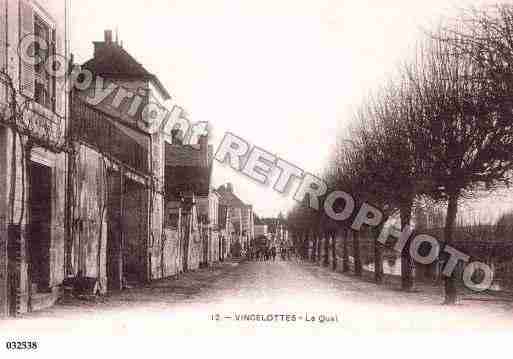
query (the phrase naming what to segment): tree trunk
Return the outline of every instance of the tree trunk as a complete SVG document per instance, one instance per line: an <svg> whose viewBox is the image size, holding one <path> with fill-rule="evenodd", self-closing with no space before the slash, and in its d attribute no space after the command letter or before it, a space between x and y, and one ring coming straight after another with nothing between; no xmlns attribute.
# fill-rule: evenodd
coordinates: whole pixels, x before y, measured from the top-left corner
<svg viewBox="0 0 513 359"><path fill-rule="evenodd" d="M354 271L356 276L362 276L362 266L360 248L360 235L359 231L353 231L352 229L353 247L354 267Z"/></svg>
<svg viewBox="0 0 513 359"><path fill-rule="evenodd" d="M102 252L103 232L103 226L105 213L105 209L104 211L103 207L100 213L99 230L98 242L97 251L97 277L99 288L99 290L103 290L102 286L101 277L101 256ZM98 293L93 293L96 294Z"/></svg>
<svg viewBox="0 0 513 359"><path fill-rule="evenodd" d="M342 230L343 251L342 266L342 270L344 273L349 272L350 269L349 262L348 239L349 230L345 229Z"/></svg>
<svg viewBox="0 0 513 359"><path fill-rule="evenodd" d="M308 260L308 255L309 245L307 235L306 233L303 233L301 239L302 237L302 258L304 261Z"/></svg>
<svg viewBox="0 0 513 359"><path fill-rule="evenodd" d="M317 235L317 265L322 265L322 237L320 233L318 234Z"/></svg>
<svg viewBox="0 0 513 359"><path fill-rule="evenodd" d="M337 256L336 252L337 240L336 232L332 232L331 234L332 240L331 244L332 260L332 267L333 271L336 271L337 269Z"/></svg>
<svg viewBox="0 0 513 359"><path fill-rule="evenodd" d="M309 253L309 249L308 236L306 232L303 232L302 235L302 248L303 260L308 260Z"/></svg>
<svg viewBox="0 0 513 359"><path fill-rule="evenodd" d="M316 265L320 265L321 259L320 251L321 245L321 239L320 237L316 232L315 237L315 263Z"/></svg>
<svg viewBox="0 0 513 359"><path fill-rule="evenodd" d="M302 259L306 261L308 258L308 242L306 233L302 232L301 238L302 242L301 241L302 249L302 253L301 251Z"/></svg>
<svg viewBox="0 0 513 359"><path fill-rule="evenodd" d="M411 291L413 288L414 282L413 278L414 264L413 260L410 255L409 250L410 245L411 241L411 236L406 243L402 251L401 256L401 289L404 291ZM401 228L404 230L406 226L409 226L411 222L412 209L413 205L413 200L407 200L400 206Z"/></svg>
<svg viewBox="0 0 513 359"><path fill-rule="evenodd" d="M316 253L317 249L316 242L316 238L314 234L312 232L311 239L311 252L310 256L311 258L311 262L315 263L316 259Z"/></svg>
<svg viewBox="0 0 513 359"><path fill-rule="evenodd" d="M452 242L453 238L454 227L456 219L458 204L459 192L455 192L450 194L449 196L445 227L444 230L444 244L448 245ZM445 289L445 297L444 304L452 305L456 304L457 296L457 292L455 276L454 270L450 277L444 277Z"/></svg>
<svg viewBox="0 0 513 359"><path fill-rule="evenodd" d="M324 267L328 267L329 265L329 258L330 248L329 241L330 237L329 232L325 232L324 235L324 256L323 265Z"/></svg>
<svg viewBox="0 0 513 359"><path fill-rule="evenodd" d="M374 242L374 278L376 284L383 284L383 245L378 241L379 233L380 235L380 230L382 226L380 226L373 229L374 234L373 238Z"/></svg>
<svg viewBox="0 0 513 359"><path fill-rule="evenodd" d="M314 262L315 264L319 264L320 260L320 254L319 250L320 246L320 239L317 233L315 233L314 236L315 240L314 245L314 250L315 256Z"/></svg>

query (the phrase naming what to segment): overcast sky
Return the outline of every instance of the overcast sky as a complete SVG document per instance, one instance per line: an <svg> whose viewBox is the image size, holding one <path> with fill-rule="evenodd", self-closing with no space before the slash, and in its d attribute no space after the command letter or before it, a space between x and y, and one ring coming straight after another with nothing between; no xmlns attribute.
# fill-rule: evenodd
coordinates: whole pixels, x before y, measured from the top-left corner
<svg viewBox="0 0 513 359"><path fill-rule="evenodd" d="M337 130L348 120L349 109L358 103L362 96L383 82L401 60L411 55L411 49L423 28L429 29L443 16L455 15L459 8L484 2L480 1L433 0L429 1L337 0L284 1L276 0L243 1L239 0L149 0L143 1L121 0L73 1L71 49L79 62L92 58L92 41L102 40L104 29L119 29L119 36L127 50L150 71L156 74L166 86L176 102L189 112L193 121L209 121L214 127L214 148L227 130L279 156L309 172L318 172L327 158ZM229 168L216 164L214 172L214 186L233 181L236 191L244 201L254 205L257 214L268 216L287 210L292 202L291 197L274 193L271 187L261 186Z"/></svg>

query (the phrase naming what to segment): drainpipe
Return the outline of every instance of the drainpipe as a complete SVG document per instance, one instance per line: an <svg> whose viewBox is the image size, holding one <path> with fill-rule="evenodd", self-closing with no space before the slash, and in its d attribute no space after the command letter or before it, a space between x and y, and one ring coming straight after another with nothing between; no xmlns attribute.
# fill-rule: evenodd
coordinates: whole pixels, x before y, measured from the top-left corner
<svg viewBox="0 0 513 359"><path fill-rule="evenodd" d="M65 133L68 150L69 150L66 155L66 180L65 203L65 227L66 239L65 250L64 273L64 279L70 274L69 272L71 260L71 252L73 237L72 220L73 222L71 204L70 200L73 196L73 185L72 164L72 160L71 156L75 156L72 138L71 122L72 120L71 112L73 101L73 88L70 88L68 92L68 100L66 105L65 103L65 119L68 118L64 125L66 126ZM73 67L73 55L70 55L69 66L70 72Z"/></svg>
<svg viewBox="0 0 513 359"><path fill-rule="evenodd" d="M117 263L119 274L120 284L120 288L124 290L124 283L123 285L124 277L124 263L123 265L124 257L124 198L124 168L120 165L120 201L119 224L120 228L119 243L119 252L117 255Z"/></svg>
<svg viewBox="0 0 513 359"><path fill-rule="evenodd" d="M153 167L153 137L150 133L149 138L149 155L150 187L149 192L148 215L148 226L146 246L146 279L149 283L152 277L151 272L152 272L151 263L151 250L153 250L154 240L153 230L152 226L153 222L153 206L155 186Z"/></svg>

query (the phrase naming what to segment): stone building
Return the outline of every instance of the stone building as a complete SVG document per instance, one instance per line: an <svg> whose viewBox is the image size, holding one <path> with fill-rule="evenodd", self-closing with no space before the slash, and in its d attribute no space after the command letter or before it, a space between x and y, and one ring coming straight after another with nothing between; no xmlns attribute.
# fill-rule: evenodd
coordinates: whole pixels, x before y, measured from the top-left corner
<svg viewBox="0 0 513 359"><path fill-rule="evenodd" d="M201 264L208 265L212 260L212 250L219 247L218 240L219 236L213 233L215 228L212 223L217 220L212 202L216 201L217 195L211 192L210 187L213 153L212 146L208 144L208 136L199 136L197 144L183 144L179 132L173 132L172 143L165 143L165 187L166 199L165 225L164 229L166 244L163 248L165 260L162 264L170 269L163 271L167 277L183 271L196 270Z"/></svg>
<svg viewBox="0 0 513 359"><path fill-rule="evenodd" d="M254 234L255 238L262 237L262 236L265 237L268 235L268 225L263 222L258 216L254 215Z"/></svg>
<svg viewBox="0 0 513 359"><path fill-rule="evenodd" d="M253 209L252 205L245 204L234 192L233 186L230 182L222 186L220 186L217 190L220 196L219 204L224 207L227 212L227 217L229 218L234 230L231 240L231 247L236 246L244 249L248 247L254 237L254 228Z"/></svg>
<svg viewBox="0 0 513 359"><path fill-rule="evenodd" d="M221 261L222 245L219 229L219 194L215 189L211 187L208 195L199 197L198 200L198 208L199 220L202 225L203 232L203 237L206 238L206 246L204 247L203 262L204 266L209 266L214 262Z"/></svg>
<svg viewBox="0 0 513 359"><path fill-rule="evenodd" d="M224 258L226 250L218 233L218 194L210 189L212 150L206 137L200 137L199 144L185 145L172 141L163 130L165 118L155 120L155 114L171 96L156 76L148 71L106 30L103 41L94 42L94 56L80 67L69 62L65 3L46 0L0 0L0 170L0 317L22 313L52 305L60 295L63 286L83 280L92 282L91 294L122 289L127 285L169 276ZM47 45L26 47L26 55L40 58L43 62L35 65L22 60L15 44L33 33ZM62 54L62 74L43 63L53 54ZM180 159L182 153L194 155ZM50 75L49 70L57 72L58 76Z"/></svg>
<svg viewBox="0 0 513 359"><path fill-rule="evenodd" d="M220 249L221 247L220 256L220 260L223 261L231 256L231 250L232 244L237 238L235 229L230 216L231 211L230 211L228 206L219 203L218 211L219 231Z"/></svg>
<svg viewBox="0 0 513 359"><path fill-rule="evenodd" d="M67 149L65 135L67 127L67 100L64 77L51 74L52 66L46 66L49 55L57 53L67 59L66 12L63 2L36 0L0 0L0 206L0 317L11 316L51 305L58 298L59 286L64 280L64 251L66 226L65 201ZM41 40L40 46L23 47L26 51L18 51L18 44L32 33ZM39 58L36 63L24 60L25 56Z"/></svg>
<svg viewBox="0 0 513 359"><path fill-rule="evenodd" d="M149 72L112 37L112 32L107 30L103 41L94 42L94 56L81 67L82 74L92 74L92 86L74 92L71 113L73 152L70 168L70 181L69 194L72 222L70 239L65 250L68 276L100 278L98 284L101 292L123 288L125 284L145 282L162 276L160 242L163 235L163 209L164 145L163 134L159 131L149 131L143 124L148 122L147 104L155 102L161 104L171 97L155 75Z"/></svg>

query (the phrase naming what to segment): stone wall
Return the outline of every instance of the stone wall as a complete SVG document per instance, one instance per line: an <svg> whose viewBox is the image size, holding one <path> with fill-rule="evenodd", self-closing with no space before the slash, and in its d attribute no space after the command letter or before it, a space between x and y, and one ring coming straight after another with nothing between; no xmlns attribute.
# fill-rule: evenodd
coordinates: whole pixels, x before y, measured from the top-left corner
<svg viewBox="0 0 513 359"><path fill-rule="evenodd" d="M76 163L77 171L73 178L75 189L77 196L75 203L74 217L73 222L75 223L72 249L71 254L71 264L72 276L80 273L85 276L98 278L98 270L100 270L100 280L102 291L106 291L107 283L106 265L107 231L107 207L102 217L100 213L103 203L103 183L102 179L104 169L101 157L98 153L85 145L80 145ZM98 265L98 250L100 250L100 262Z"/></svg>
<svg viewBox="0 0 513 359"><path fill-rule="evenodd" d="M11 273L16 272L19 277L18 285L20 293L20 312L26 312L28 308L28 302L31 283L29 283L28 263L29 229L27 225L29 218L28 214L30 182L29 174L26 167L21 165L22 153L19 137L14 137L11 131L2 127L0 131L0 167L4 169L0 182L0 230L0 316L6 316L9 303L8 262L7 244L9 223L21 224L21 236L20 240L21 250L20 260L18 266L11 266ZM48 264L48 284L51 289L61 284L64 276L64 225L65 181L66 175L65 168L66 156L37 148L30 151L30 160L45 166L49 171L51 211L50 222L46 224L50 232L48 247L46 247ZM14 211L10 211L10 196L12 188L14 188ZM15 178L14 187L12 187L12 159L15 159ZM14 140L16 144L16 150L13 157L12 146ZM24 161L29 164L27 156Z"/></svg>
<svg viewBox="0 0 513 359"><path fill-rule="evenodd" d="M150 242L152 246L151 249L151 278L162 278L163 274L162 267L166 263L162 263L163 240L165 242L163 229L164 227L164 196L163 198L164 185L163 181L164 177L164 139L162 134L158 133L152 136L152 170L154 175L157 179L155 186L156 191L153 195L153 199L151 211L151 238Z"/></svg>
<svg viewBox="0 0 513 359"><path fill-rule="evenodd" d="M192 211L192 215L190 217L191 222L189 228L190 228L189 239L188 270L194 270L198 269L202 260L203 252L203 243L202 239L200 235L200 231L199 224L197 218L197 208L193 207Z"/></svg>
<svg viewBox="0 0 513 359"><path fill-rule="evenodd" d="M148 190L142 185L132 181L128 181L125 186L123 215L124 217L124 259L123 264L125 274L130 281L144 282L147 278L147 245L149 240L148 235Z"/></svg>
<svg viewBox="0 0 513 359"><path fill-rule="evenodd" d="M165 239L162 250L163 254L162 271L164 278L174 276L178 274L181 270L181 265L182 263L180 253L180 241L179 234L178 230L169 228L164 228Z"/></svg>
<svg viewBox="0 0 513 359"><path fill-rule="evenodd" d="M188 270L194 270L198 269L202 260L203 246L202 239L198 230L196 230L191 232L191 238L189 248L189 262Z"/></svg>
<svg viewBox="0 0 513 359"><path fill-rule="evenodd" d="M221 243L221 257L223 260L229 258L230 256L230 250L232 241L231 228L227 229L221 229L218 236L219 240Z"/></svg>
<svg viewBox="0 0 513 359"><path fill-rule="evenodd" d="M220 241L219 231L211 231L210 233L211 237L210 242L211 246L210 247L210 252L209 257L210 255L210 262L217 262L219 261L220 251L219 247Z"/></svg>

